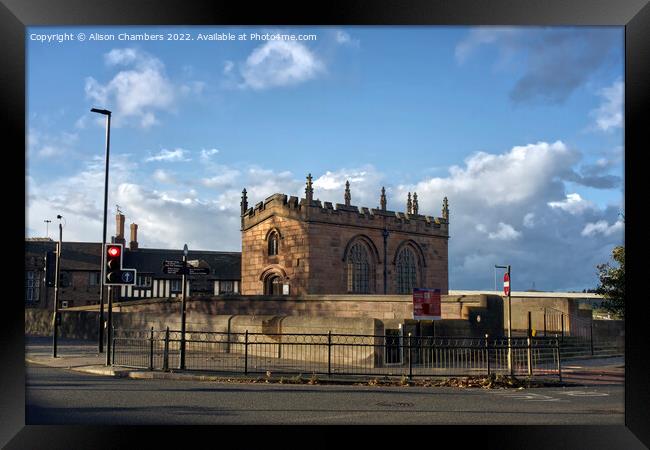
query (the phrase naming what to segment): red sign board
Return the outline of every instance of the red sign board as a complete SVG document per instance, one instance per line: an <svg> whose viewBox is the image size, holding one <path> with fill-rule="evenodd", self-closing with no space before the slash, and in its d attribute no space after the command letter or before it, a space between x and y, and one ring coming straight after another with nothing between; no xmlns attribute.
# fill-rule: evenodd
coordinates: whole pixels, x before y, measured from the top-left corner
<svg viewBox="0 0 650 450"><path fill-rule="evenodd" d="M440 289L423 289L415 288L413 291L413 314L414 320L441 320L441 298Z"/></svg>
<svg viewBox="0 0 650 450"><path fill-rule="evenodd" d="M504 295L508 296L510 292L510 278L508 273L506 272L504 275Z"/></svg>

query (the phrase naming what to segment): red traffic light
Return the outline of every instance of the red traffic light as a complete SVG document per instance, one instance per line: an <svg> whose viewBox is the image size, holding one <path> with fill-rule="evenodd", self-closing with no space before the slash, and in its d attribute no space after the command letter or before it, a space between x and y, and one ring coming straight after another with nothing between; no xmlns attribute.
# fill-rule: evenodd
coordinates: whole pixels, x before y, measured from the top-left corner
<svg viewBox="0 0 650 450"><path fill-rule="evenodd" d="M112 257L116 257L120 256L120 247L118 246L109 246L107 250L108 256Z"/></svg>

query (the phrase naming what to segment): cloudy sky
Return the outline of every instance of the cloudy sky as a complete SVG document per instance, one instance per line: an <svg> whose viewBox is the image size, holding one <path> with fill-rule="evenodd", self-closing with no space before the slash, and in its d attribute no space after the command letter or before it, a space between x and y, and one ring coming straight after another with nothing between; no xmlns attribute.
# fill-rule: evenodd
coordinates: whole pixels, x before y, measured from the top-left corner
<svg viewBox="0 0 650 450"><path fill-rule="evenodd" d="M105 120L89 108L105 108L112 111L108 233L113 236L115 205L119 205L128 223L138 223L140 246L240 251L239 205L242 188L246 187L251 205L277 192L303 196L306 173L313 173L315 198L342 203L345 180L350 180L353 205L378 207L381 186L386 186L389 210L404 211L407 192L417 191L421 213L440 217L443 196L449 198L450 218L449 264L451 289L494 289L494 264L512 264L514 290L580 290L597 286L596 264L608 261L613 247L623 243L623 148L624 32L622 27L579 28L497 27L302 27L281 29L214 27L58 27L29 27L27 33L26 237L42 237L49 219L49 236L54 238L58 213L65 218L64 240L101 242L104 183ZM236 40L198 40L213 33L231 33ZM144 33L163 36L164 40L124 40ZM294 35L296 40L265 39L268 35ZM94 32L114 40L90 40ZM75 40L57 39L56 34L69 33ZM173 33L190 40L165 40Z"/></svg>

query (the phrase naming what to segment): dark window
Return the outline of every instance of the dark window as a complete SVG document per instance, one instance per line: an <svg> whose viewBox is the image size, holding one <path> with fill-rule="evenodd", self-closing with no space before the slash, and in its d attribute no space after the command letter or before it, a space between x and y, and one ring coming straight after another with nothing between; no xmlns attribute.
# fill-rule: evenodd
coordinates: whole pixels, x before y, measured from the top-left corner
<svg viewBox="0 0 650 450"><path fill-rule="evenodd" d="M268 244L268 255L271 256L276 255L278 254L279 238L277 232L273 232L269 235Z"/></svg>
<svg viewBox="0 0 650 450"><path fill-rule="evenodd" d="M271 275L266 279L265 286L265 295L282 295L282 288L283 284L282 279L279 275Z"/></svg>
<svg viewBox="0 0 650 450"><path fill-rule="evenodd" d="M367 248L364 244L357 242L350 248L347 259L348 292L355 293L370 293L370 266Z"/></svg>
<svg viewBox="0 0 650 450"><path fill-rule="evenodd" d="M25 271L25 302L28 304L33 304L39 302L39 284L37 275L37 271Z"/></svg>
<svg viewBox="0 0 650 450"><path fill-rule="evenodd" d="M230 293L234 292L234 282L232 281L220 281L219 284L219 292L220 294L225 293Z"/></svg>
<svg viewBox="0 0 650 450"><path fill-rule="evenodd" d="M136 282L136 286L142 288L151 288L152 284L152 276L144 275L138 275L137 278Z"/></svg>
<svg viewBox="0 0 650 450"><path fill-rule="evenodd" d="M180 279L173 279L171 280L170 281L170 292L174 293L178 293L181 292L182 288L182 283Z"/></svg>
<svg viewBox="0 0 650 450"><path fill-rule="evenodd" d="M417 283L417 272L416 259L415 255L411 249L405 246L399 253L396 260L397 268L397 277L398 293L403 294L411 294Z"/></svg>
<svg viewBox="0 0 650 450"><path fill-rule="evenodd" d="M89 286L98 286L100 283L100 272L89 272L89 283L88 281Z"/></svg>

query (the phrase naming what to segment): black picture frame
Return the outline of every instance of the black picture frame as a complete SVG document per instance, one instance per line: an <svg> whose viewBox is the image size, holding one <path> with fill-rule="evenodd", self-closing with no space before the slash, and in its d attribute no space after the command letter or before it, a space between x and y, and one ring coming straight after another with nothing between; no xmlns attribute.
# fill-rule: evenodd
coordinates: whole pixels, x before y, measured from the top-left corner
<svg viewBox="0 0 650 450"><path fill-rule="evenodd" d="M561 26L611 25L625 27L625 238L628 263L626 287L629 300L626 313L625 396L625 426L475 426L429 427L425 429L392 431L387 428L365 427L348 438L360 436L364 444L387 435L398 438L394 445L434 445L475 445L479 448L553 449L557 448L628 449L650 447L650 430L648 426L649 384L650 375L647 331L648 303L641 289L643 249L639 231L644 200L640 159L645 153L644 130L647 126L650 74L650 7L647 0L545 0L496 0L492 1L456 0L365 1L361 0L306 2L300 4L269 2L256 4L189 0L182 1L72 0L2 0L0 7L0 28L3 62L1 66L2 120L6 127L5 154L18 154L17 145L25 140L25 26L41 25L361 25L538 25ZM201 446L196 430L171 427L25 426L24 365L24 306L22 302L22 269L11 263L6 283L13 287L5 298L5 312L0 329L3 368L1 373L0 444L9 449L40 448L124 448L170 445L169 433L177 433L181 440ZM226 440L242 438L236 447L265 444L311 445L319 437L321 443L336 442L336 434L320 427L292 429L290 436L280 429L269 427L254 435L238 427L228 427L227 439L221 427L201 427L200 431L211 445L229 445ZM24 223L17 219L19 207L9 209L5 201L5 223L17 239L5 239L5 243L22 242ZM18 201L9 183L5 182L5 200ZM18 156L16 166L27 162Z"/></svg>

